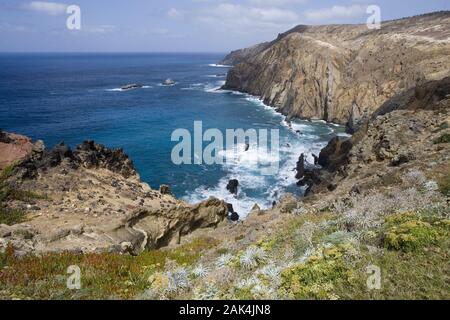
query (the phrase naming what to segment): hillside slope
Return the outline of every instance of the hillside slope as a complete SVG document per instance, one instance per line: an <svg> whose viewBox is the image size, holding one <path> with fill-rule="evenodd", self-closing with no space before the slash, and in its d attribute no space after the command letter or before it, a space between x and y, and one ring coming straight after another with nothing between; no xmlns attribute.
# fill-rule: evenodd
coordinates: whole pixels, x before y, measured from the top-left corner
<svg viewBox="0 0 450 320"><path fill-rule="evenodd" d="M321 119L348 125L350 131L356 129L361 119L367 118L381 105L396 94L430 80L438 80L450 75L450 11L430 14L383 23L381 30L370 30L364 25L299 26L281 35L274 41L231 53L224 61L236 65L229 72L225 88L245 92L262 97L265 103L274 107L284 114L292 117Z"/></svg>

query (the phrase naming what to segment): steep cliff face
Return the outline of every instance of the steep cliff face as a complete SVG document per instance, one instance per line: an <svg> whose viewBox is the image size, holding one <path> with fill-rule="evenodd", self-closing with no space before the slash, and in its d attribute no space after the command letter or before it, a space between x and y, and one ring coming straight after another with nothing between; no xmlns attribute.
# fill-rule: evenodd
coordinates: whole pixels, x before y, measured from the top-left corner
<svg viewBox="0 0 450 320"><path fill-rule="evenodd" d="M224 61L235 63L235 67L229 72L225 88L242 91L263 97L264 102L276 108L284 114L293 117L321 119L349 125L349 130L357 127L361 120L367 117L391 97L426 81L442 79L450 74L450 12L440 12L426 15L383 23L381 30L370 30L364 25L299 26L279 36L275 41L232 53Z"/></svg>

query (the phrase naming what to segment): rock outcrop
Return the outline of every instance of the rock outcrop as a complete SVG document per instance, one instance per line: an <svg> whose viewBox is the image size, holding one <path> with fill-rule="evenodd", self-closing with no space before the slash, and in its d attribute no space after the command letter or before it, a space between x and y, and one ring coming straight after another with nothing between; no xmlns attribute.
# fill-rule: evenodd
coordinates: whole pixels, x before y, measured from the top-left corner
<svg viewBox="0 0 450 320"><path fill-rule="evenodd" d="M176 199L168 192L153 191L147 184L142 183L130 159L121 149L110 149L91 141L85 141L73 151L62 142L49 151L29 152L27 157L0 181L2 190L13 196L2 199L1 207L12 209L1 213L8 214L14 210L20 210L26 214L25 222L10 226L0 225L0 251L12 244L18 255L30 253L36 254L67 251L76 252L113 252L137 254L147 249L157 249L173 243L178 243L182 237L197 229L215 227L228 217L227 203L212 198L197 205L190 205ZM31 140L26 140L32 148Z"/></svg>
<svg viewBox="0 0 450 320"><path fill-rule="evenodd" d="M439 81L431 81L406 91L395 96L382 105L358 131L350 139L334 138L322 151L319 158L319 164L325 169L320 172L312 190L317 193L350 180L353 187L349 192L354 193L359 193L364 184L371 185L376 181L382 179L381 183L395 179L394 172L403 170L403 166L426 166L433 163L442 162L449 162L448 149L448 143L436 143L440 138L449 134L448 130L450 122L450 78L445 78Z"/></svg>
<svg viewBox="0 0 450 320"><path fill-rule="evenodd" d="M31 139L22 135L15 134L11 133L7 133L0 130L0 171L6 167L24 159L28 156L35 150L39 150L43 148L43 145L42 141L39 141L34 144Z"/></svg>
<svg viewBox="0 0 450 320"><path fill-rule="evenodd" d="M299 26L279 36L275 41L232 53L224 61L235 64L234 68L229 72L225 88L245 92L262 97L265 103L274 107L284 114L293 117L321 119L347 125L350 132L355 132L366 119L384 103L395 95L431 80L439 80L450 75L450 12L446 11L383 23L381 30L370 30L364 25Z"/></svg>
<svg viewBox="0 0 450 320"><path fill-rule="evenodd" d="M227 190L232 194L236 195L238 194L239 182L237 179L233 179L231 180L230 180L226 187Z"/></svg>

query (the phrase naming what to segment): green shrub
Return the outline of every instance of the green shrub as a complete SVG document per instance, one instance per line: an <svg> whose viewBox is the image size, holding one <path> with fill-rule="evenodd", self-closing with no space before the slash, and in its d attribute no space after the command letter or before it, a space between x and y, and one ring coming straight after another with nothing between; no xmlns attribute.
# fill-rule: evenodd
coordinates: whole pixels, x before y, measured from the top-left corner
<svg viewBox="0 0 450 320"><path fill-rule="evenodd" d="M404 213L391 216L386 219L386 230L384 234L384 243L386 248L396 250L407 252L415 251L422 248L430 246L437 243L440 238L448 234L448 229L445 223L441 223L445 220L440 220L433 218L426 219L421 217L414 213Z"/></svg>
<svg viewBox="0 0 450 320"><path fill-rule="evenodd" d="M9 178L11 176L14 169L15 165L11 165L6 167L1 171L0 176L0 180L4 180Z"/></svg>
<svg viewBox="0 0 450 320"><path fill-rule="evenodd" d="M27 221L26 220L26 213L19 209L14 209L4 208L0 206L0 224L11 225L13 225Z"/></svg>
<svg viewBox="0 0 450 320"><path fill-rule="evenodd" d="M439 144L450 143L450 134L448 133L443 134L440 138L435 139L434 144Z"/></svg>
<svg viewBox="0 0 450 320"><path fill-rule="evenodd" d="M343 257L345 254L345 248L341 246L324 249L321 255L317 255L312 257L306 262L285 270L281 274L282 281L280 289L280 295L292 299L331 299L338 298L333 293L335 285L342 282L349 282L352 272L346 265Z"/></svg>

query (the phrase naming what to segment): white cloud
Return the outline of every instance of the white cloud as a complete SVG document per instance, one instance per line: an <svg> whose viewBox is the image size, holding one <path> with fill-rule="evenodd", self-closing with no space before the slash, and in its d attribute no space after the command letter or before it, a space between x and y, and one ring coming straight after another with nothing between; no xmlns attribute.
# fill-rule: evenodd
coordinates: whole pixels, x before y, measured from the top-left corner
<svg viewBox="0 0 450 320"><path fill-rule="evenodd" d="M306 2L308 0L247 0L251 3L260 6L280 6L292 4L302 4Z"/></svg>
<svg viewBox="0 0 450 320"><path fill-rule="evenodd" d="M33 1L25 5L25 8L29 10L37 12L55 16L65 14L68 6L67 4L52 2L37 1Z"/></svg>
<svg viewBox="0 0 450 320"><path fill-rule="evenodd" d="M11 32L33 32L36 31L32 28L28 26L22 25L14 25L7 22L3 22L1 23L0 24L0 31Z"/></svg>
<svg viewBox="0 0 450 320"><path fill-rule="evenodd" d="M274 32L279 32L292 26L299 23L299 16L295 11L273 7L260 7L250 6L228 3L223 3L210 7L205 7L195 12L190 13L191 18L194 22L206 25L211 28L220 30L224 32L246 33L253 32L269 31Z"/></svg>
<svg viewBox="0 0 450 320"><path fill-rule="evenodd" d="M86 31L90 33L97 34L108 34L113 32L116 31L116 27L113 25L101 25L97 26L89 26L83 29Z"/></svg>
<svg viewBox="0 0 450 320"><path fill-rule="evenodd" d="M183 13L180 11L174 8L172 8L168 10L167 15L169 18L174 19L182 18L183 17Z"/></svg>
<svg viewBox="0 0 450 320"><path fill-rule="evenodd" d="M366 7L361 5L351 5L349 6L334 6L330 8L327 8L315 10L311 10L306 12L305 16L308 21L316 22L327 23L338 20L343 20L358 17L360 17L366 13Z"/></svg>

